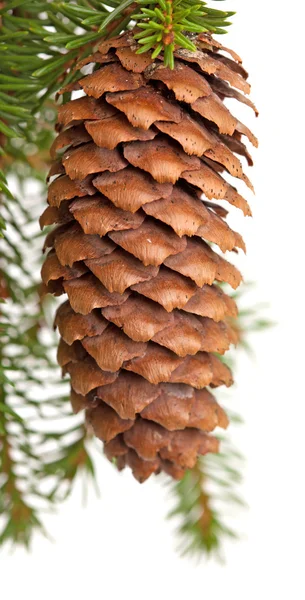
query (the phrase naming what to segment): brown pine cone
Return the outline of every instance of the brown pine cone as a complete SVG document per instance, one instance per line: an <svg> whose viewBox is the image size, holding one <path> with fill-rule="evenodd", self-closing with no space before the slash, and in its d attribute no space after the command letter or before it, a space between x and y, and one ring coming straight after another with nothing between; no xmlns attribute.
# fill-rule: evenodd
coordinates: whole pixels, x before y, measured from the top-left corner
<svg viewBox="0 0 305 600"><path fill-rule="evenodd" d="M148 54L137 55L132 33L101 43L97 53L83 63L94 62L98 68L67 89L82 89L86 94L61 106L58 112L58 134L50 153L55 160L49 177L57 176L49 186L48 206L41 218L41 226L57 223L57 227L47 236L45 247L50 249L42 270L42 277L47 290L56 295L66 293L69 299L58 309L55 321L61 336L58 359L64 374L69 373L72 387L71 400L75 412L84 409L95 434L105 443L105 453L110 460L116 458L118 467L130 466L136 478L141 482L162 470L176 478L182 477L185 470L194 466L199 455L218 451L218 440L208 434L218 426L227 427L228 419L207 388L232 384L231 372L219 358L236 340L236 334L226 319L237 315L236 303L214 282L225 282L235 289L241 282L240 272L214 250L213 243L223 252L246 248L242 239L225 221L227 211L215 201L226 201L249 215L250 209L246 201L221 174L226 172L252 187L236 154L251 159L241 137L246 136L256 145L254 135L228 111L222 100L232 97L256 109L242 92L249 93L247 75L234 52L229 58L221 53L222 46L206 34L197 37L197 53L177 49L174 70L166 69L160 60L153 61Z"/></svg>

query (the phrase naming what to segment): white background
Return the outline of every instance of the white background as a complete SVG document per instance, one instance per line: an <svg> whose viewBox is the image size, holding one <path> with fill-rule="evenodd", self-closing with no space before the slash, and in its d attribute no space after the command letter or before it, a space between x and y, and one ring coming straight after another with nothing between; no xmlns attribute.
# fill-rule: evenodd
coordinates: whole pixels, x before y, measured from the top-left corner
<svg viewBox="0 0 305 600"><path fill-rule="evenodd" d="M260 149L255 154L256 166L252 173L257 194L252 200L254 219L239 219L236 226L243 232L248 248L247 258L238 260L246 279L258 281L250 302L267 301L271 306L269 313L278 324L272 331L252 337L256 358L254 363L241 356L236 376L237 382L232 403L244 416L247 424L236 432L235 442L247 458L243 493L251 509L237 517L235 525L246 534L241 542L226 544L226 565L222 566L213 562L196 564L188 559L180 559L175 552L174 528L163 519L170 505L165 489L154 480L140 487L127 473L120 477L107 462L100 458L99 475L101 496L98 500L91 493L88 508L82 508L80 488L61 509L58 515L46 518L45 523L56 542L52 543L40 537L35 538L31 555L20 549L13 554L2 552L0 564L1 593L7 599L28 598L32 600L98 598L148 600L155 598L205 598L242 600L284 598L305 599L305 588L303 580L304 512L303 464L304 460L304 372L303 349L304 327L304 194L304 101L301 93L304 86L303 46L301 42L305 20L304 3L278 0L229 0L221 6L239 11L225 42L243 56L245 66L251 73L252 96L260 110L260 118L256 122L247 108L244 114L260 139Z"/></svg>

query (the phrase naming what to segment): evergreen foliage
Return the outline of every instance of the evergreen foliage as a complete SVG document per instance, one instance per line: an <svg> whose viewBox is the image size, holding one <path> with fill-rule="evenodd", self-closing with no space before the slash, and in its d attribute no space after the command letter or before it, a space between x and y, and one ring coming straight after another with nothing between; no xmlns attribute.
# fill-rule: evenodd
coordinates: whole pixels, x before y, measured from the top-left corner
<svg viewBox="0 0 305 600"><path fill-rule="evenodd" d="M141 51L152 50L155 56L164 51L165 63L173 66L173 49L175 44L188 49L194 49L193 44L183 32L210 31L221 34L229 23L226 19L234 13L207 8L206 2L197 2L193 0L155 0L151 2L145 0L133 1L108 0L107 2L79 0L75 2L42 2L38 0L14 0L0 3L0 107L0 149L2 155L5 153L15 159L20 158L27 163L27 158L20 143L16 149L16 138L32 144L40 132L37 131L37 120L40 124L41 109L59 89L78 79L79 72L75 67L76 62L80 61L90 54L96 41L102 38L117 35L122 31L134 26L136 20L138 28L143 30L135 35L142 47ZM0 191L8 192L4 174L0 172Z"/></svg>
<svg viewBox="0 0 305 600"><path fill-rule="evenodd" d="M15 200L2 196L1 205L7 225L1 245L1 260L0 283L3 301L0 311L1 318L0 353L1 357L0 420L0 544L7 542L29 545L34 529L44 531L41 516L44 511L52 507L70 493L76 473L81 470L90 476L94 476L94 467L85 445L86 432L81 421L72 416L66 386L61 382L59 370L54 360L56 336L51 334L51 314L50 298L42 302L39 295L39 269L41 261L41 235L38 231L38 221L41 205L37 200L42 187L38 180L41 172L32 167L24 175L19 172L14 173Z"/></svg>

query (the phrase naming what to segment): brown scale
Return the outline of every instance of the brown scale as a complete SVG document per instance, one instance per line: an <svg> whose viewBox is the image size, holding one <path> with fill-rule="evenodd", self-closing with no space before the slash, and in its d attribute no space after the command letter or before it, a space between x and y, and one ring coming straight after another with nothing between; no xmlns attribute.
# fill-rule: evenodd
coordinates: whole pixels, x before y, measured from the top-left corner
<svg viewBox="0 0 305 600"><path fill-rule="evenodd" d="M53 163L49 173L48 205L40 220L41 227L57 224L46 239L45 248L49 249L42 271L45 290L57 295L67 293L67 299L57 310L55 322L61 337L58 352L58 361L71 383L71 401L74 412L85 410L88 426L104 443L105 455L121 469L128 465L139 482L162 471L177 479L196 464L199 455L218 451L218 440L209 434L217 427L227 428L228 419L209 389L232 384L232 373L219 357L238 340L229 320L237 316L236 302L216 283L224 283L236 289L242 280L241 273L221 253L246 249L243 238L226 223L228 212L225 205L232 205L247 215L251 214L248 203L234 186L226 180L226 173L252 188L240 158L253 164L243 138L256 145L256 137L225 106L225 98L232 98L258 112L246 95L250 87L239 57L206 34L194 36L198 51L176 50L175 70L166 69L160 60L152 60L150 54L136 55L137 45L129 32L114 39L102 42L97 51L78 66L95 63L98 68L61 91L83 90L84 96L63 104L58 111L57 136L51 148Z"/></svg>

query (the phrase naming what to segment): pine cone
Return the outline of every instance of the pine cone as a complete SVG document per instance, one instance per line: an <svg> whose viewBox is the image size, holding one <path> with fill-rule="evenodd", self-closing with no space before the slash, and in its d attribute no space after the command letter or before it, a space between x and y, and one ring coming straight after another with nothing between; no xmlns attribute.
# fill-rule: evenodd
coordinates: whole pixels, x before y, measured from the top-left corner
<svg viewBox="0 0 305 600"><path fill-rule="evenodd" d="M242 282L239 271L211 248L214 243L223 252L246 248L242 239L225 221L227 211L213 200L226 201L249 215L251 211L246 201L220 174L225 171L252 187L236 154L244 156L251 165L251 159L240 137L246 136L256 145L254 135L228 111L222 100L232 97L256 109L242 92L249 93L247 75L238 56L231 52L232 59L220 53L221 45L206 34L196 37L197 51L176 50L174 71L146 54L137 55L133 36L129 33L101 44L98 52L81 64L94 62L99 68L62 91L83 90L85 95L62 105L58 113L58 134L50 153L55 160L49 177L57 176L49 186L48 206L41 218L41 225L58 224L47 237L45 247L51 249L41 271L46 290L56 295L67 293L68 299L57 311L55 322L61 336L58 359L64 374L69 373L72 387L71 400L75 412L84 409L95 434L103 441L107 458L116 459L119 469L129 465L140 482L162 470L176 478L182 477L185 470L194 466L199 455L218 451L218 440L208 434L217 426L227 427L228 419L208 389L233 383L231 373L219 358L237 338L227 319L237 315L236 303L214 282L225 282L235 289Z"/></svg>

